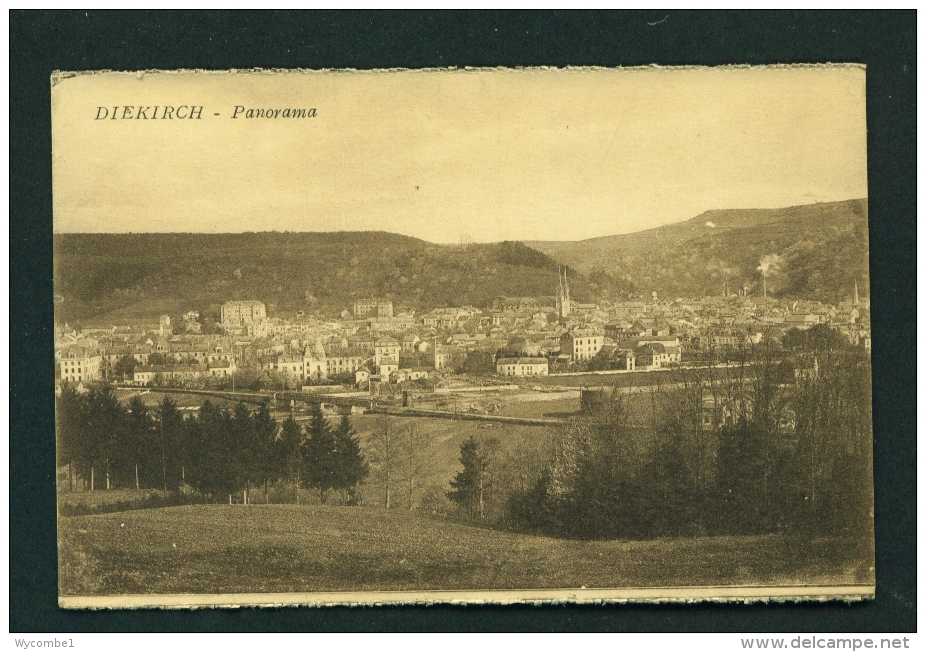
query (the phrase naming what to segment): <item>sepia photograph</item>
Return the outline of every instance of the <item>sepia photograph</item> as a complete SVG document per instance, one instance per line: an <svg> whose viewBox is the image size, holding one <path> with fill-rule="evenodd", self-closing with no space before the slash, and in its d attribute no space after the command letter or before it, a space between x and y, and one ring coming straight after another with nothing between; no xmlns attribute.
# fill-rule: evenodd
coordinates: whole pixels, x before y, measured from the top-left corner
<svg viewBox="0 0 926 652"><path fill-rule="evenodd" d="M54 298L55 415L59 606L74 609L264 605L499 604L874 599L875 564L870 293L865 66L858 63L784 66L55 72L51 80Z"/></svg>

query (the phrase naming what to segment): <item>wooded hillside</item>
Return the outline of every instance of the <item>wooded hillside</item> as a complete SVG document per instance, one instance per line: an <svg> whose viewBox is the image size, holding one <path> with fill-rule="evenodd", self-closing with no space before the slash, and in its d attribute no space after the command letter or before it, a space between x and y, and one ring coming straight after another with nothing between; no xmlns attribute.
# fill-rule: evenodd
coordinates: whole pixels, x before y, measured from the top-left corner
<svg viewBox="0 0 926 652"><path fill-rule="evenodd" d="M862 296L868 296L868 221L867 198L840 202L812 204L779 209L723 210L708 211L689 220L645 231L573 242L525 242L531 247L586 274L590 282L599 289L611 292L659 293L660 297L688 297L723 293L725 279L731 292L746 286L753 293L762 291L762 274L757 269L764 258L770 264L767 281L770 296L811 299L834 303L850 297L857 279Z"/></svg>
<svg viewBox="0 0 926 652"><path fill-rule="evenodd" d="M292 233L269 232L234 234L60 234L55 236L55 282L56 320L115 323L195 310L217 317L220 305L227 300L252 299L264 301L271 316L290 316L298 310L332 316L350 307L354 299L371 296L391 298L396 304L418 310L467 304L485 308L497 295L555 295L557 288L557 263L544 254L515 242L461 246L436 245L414 238L382 232ZM579 275L570 281L573 297L582 298L588 294Z"/></svg>
<svg viewBox="0 0 926 652"><path fill-rule="evenodd" d="M868 296L868 226L867 199L775 209L713 210L686 221L636 233L572 242L508 242L462 246L438 245L410 237L382 232L195 234L60 234L55 236L55 319L89 323L122 323L197 310L215 319L223 302L236 299L263 300L271 316L290 316L297 310L332 316L351 306L354 299L369 296L389 297L400 308L421 310L458 305L489 306L495 296L553 296L558 289L557 265L569 265L572 298L580 300L604 300L658 292L661 298L711 296L744 288L753 295L762 293L761 263L765 262L769 296L787 299L811 299L834 303L850 298L857 279L861 296Z"/></svg>

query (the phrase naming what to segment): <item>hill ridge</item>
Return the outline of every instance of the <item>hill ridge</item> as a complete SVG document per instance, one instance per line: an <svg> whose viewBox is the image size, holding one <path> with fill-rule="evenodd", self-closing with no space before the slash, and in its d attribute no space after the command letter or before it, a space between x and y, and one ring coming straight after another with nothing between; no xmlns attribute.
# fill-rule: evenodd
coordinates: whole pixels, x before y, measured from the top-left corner
<svg viewBox="0 0 926 652"><path fill-rule="evenodd" d="M233 299L264 300L271 316L290 316L300 309L323 315L337 315L360 297L381 296L394 300L398 307L419 311L441 306L466 305L487 308L495 296L552 296L557 292L559 266L568 266L573 299L610 300L657 293L661 297L694 297L739 290L754 293L761 290L760 262L766 258L774 261L767 280L770 296L838 302L851 296L856 281L863 296L868 294L868 254L867 199L767 209L715 209L681 222L642 231L569 242L537 241L458 245L432 243L412 236L382 231L196 233L54 234L55 313L57 321L121 322L156 318L160 314L178 315L192 309L217 318L220 304Z"/></svg>
<svg viewBox="0 0 926 652"><path fill-rule="evenodd" d="M689 219L634 233L612 235L577 241L525 241L527 245L587 275L590 285L597 290L612 293L648 293L655 290L661 296L698 296L723 293L725 284L730 290L756 291L762 278L757 268L766 257L777 260L767 279L772 296L840 301L850 295L857 279L861 292L868 294L868 225L867 198L834 202L824 202L773 209L712 209Z"/></svg>
<svg viewBox="0 0 926 652"><path fill-rule="evenodd" d="M577 240L523 240L524 244L528 246L547 244L583 243L614 238L634 236L663 229L667 227L698 223L702 221L714 221L708 218L713 216L745 213L760 214L765 213L778 215L799 209L806 209L812 207L835 207L843 204L859 202L867 204L867 197L829 202L817 202L813 204L802 204L776 208L739 208L709 209L693 217L637 231L599 236ZM773 223L768 220L763 223ZM732 225L716 225L720 226L734 226Z"/></svg>
<svg viewBox="0 0 926 652"><path fill-rule="evenodd" d="M220 304L232 299L257 299L266 302L270 316L291 316L298 310L336 316L358 298L376 296L392 299L399 308L422 310L442 306L463 305L488 306L497 295L551 296L558 286L557 263L544 254L517 242L462 245L436 244L405 235L382 232L339 232L274 232L214 234L55 234L55 315L58 321L92 320L96 322L154 319L160 314L178 315L192 309L217 318ZM572 286L577 298L588 295L583 279L576 273Z"/></svg>

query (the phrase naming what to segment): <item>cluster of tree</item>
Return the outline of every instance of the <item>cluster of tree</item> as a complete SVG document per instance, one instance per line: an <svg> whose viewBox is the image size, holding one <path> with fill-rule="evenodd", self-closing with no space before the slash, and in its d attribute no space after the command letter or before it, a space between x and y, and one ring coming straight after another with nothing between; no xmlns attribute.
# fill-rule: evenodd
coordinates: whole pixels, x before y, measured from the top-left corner
<svg viewBox="0 0 926 652"><path fill-rule="evenodd" d="M472 350L467 352L466 356L458 366L457 372L474 375L483 375L494 374L496 371L496 361L498 356L484 350Z"/></svg>
<svg viewBox="0 0 926 652"><path fill-rule="evenodd" d="M796 335L789 351L768 343L742 347L703 369L672 371L663 382L636 393L615 389L586 414L558 432L539 473L525 489L508 496L507 525L522 529L578 538L646 537L703 534L747 534L789 530L811 533L859 532L871 527L872 490L871 375L869 357L834 331Z"/></svg>
<svg viewBox="0 0 926 652"><path fill-rule="evenodd" d="M493 452L497 447L497 441L481 442L471 435L461 446L460 462L463 468L450 483L451 489L446 495L452 502L457 504L471 520L484 521L486 516L486 502L494 487L491 471Z"/></svg>
<svg viewBox="0 0 926 652"><path fill-rule="evenodd" d="M245 502L249 502L251 489L263 485L265 500L269 500L268 482L291 482L297 502L301 485L318 490L322 503L326 502L331 491L341 491L346 503L355 502L355 489L369 472L356 435L346 414L334 429L317 407L306 429L290 417L280 427L265 402L252 412L243 402L229 411L206 400L196 416L185 417L168 395L151 412L139 396L123 406L108 387L81 394L65 388L57 402L58 453L60 466L67 466L72 488L81 478L89 489L122 487L176 489L185 484L216 500L240 492Z"/></svg>
<svg viewBox="0 0 926 652"><path fill-rule="evenodd" d="M498 349L495 353L493 359L493 364L497 362L499 359L506 358L515 358L527 356L522 347L513 346L509 346Z"/></svg>
<svg viewBox="0 0 926 652"><path fill-rule="evenodd" d="M512 528L534 529L512 518L512 502L525 494L532 488L544 469L549 443L543 432L534 432L524 436L509 437L505 443L493 436L471 436L460 444L460 469L449 483L449 490L430 491L422 502L423 508L431 514Z"/></svg>
<svg viewBox="0 0 926 652"><path fill-rule="evenodd" d="M612 350L609 348L599 352L587 362L580 361L576 366L581 366L583 370L594 371L602 371L622 368L619 360L615 358Z"/></svg>
<svg viewBox="0 0 926 652"><path fill-rule="evenodd" d="M111 377L117 380L132 380L134 376L134 371L139 364L135 358L129 354L127 354L122 357L113 365Z"/></svg>
<svg viewBox="0 0 926 652"><path fill-rule="evenodd" d="M400 426L384 416L374 421L365 450L371 461L370 483L378 493L378 501L386 510L404 503L408 510L414 510L419 503L418 499L423 487L423 480L428 463L429 440L415 424Z"/></svg>
<svg viewBox="0 0 926 652"><path fill-rule="evenodd" d="M636 287L629 275L623 276L619 273L610 273L605 269L601 267L594 267L588 274L588 280L590 288L597 296L604 297L614 297L621 300L628 300L633 298L636 293Z"/></svg>

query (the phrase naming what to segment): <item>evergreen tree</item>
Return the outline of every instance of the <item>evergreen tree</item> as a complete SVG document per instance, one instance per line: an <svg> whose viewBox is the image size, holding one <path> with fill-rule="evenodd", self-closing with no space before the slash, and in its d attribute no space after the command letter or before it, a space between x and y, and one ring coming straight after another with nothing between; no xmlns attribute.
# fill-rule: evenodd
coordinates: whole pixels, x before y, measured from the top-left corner
<svg viewBox="0 0 926 652"><path fill-rule="evenodd" d="M357 485L369 475L369 466L361 451L359 441L347 415L343 415L341 420L333 435L335 448L335 481L334 488L344 491L347 496L347 502L352 502L355 494Z"/></svg>
<svg viewBox="0 0 926 652"><path fill-rule="evenodd" d="M683 436L677 431L669 431L657 445L652 458L639 479L636 506L642 515L631 534L657 536L681 536L694 520L696 503L700 501L689 466L686 462Z"/></svg>
<svg viewBox="0 0 926 652"><path fill-rule="evenodd" d="M235 491L240 489L243 493L243 502L248 505L250 484L255 463L254 453L256 448L254 442L254 433L251 413L243 402L239 402L234 408L231 415L228 444L226 449L228 453L228 466L234 479Z"/></svg>
<svg viewBox="0 0 926 652"><path fill-rule="evenodd" d="M275 472L274 447L277 436L278 424L271 414L269 404L264 400L252 417L251 432L250 454L252 469L250 476L263 483L265 502L269 502L268 484L270 476Z"/></svg>
<svg viewBox="0 0 926 652"><path fill-rule="evenodd" d="M326 505L329 491L337 486L336 461L336 445L329 423L321 411L320 406L316 405L308 427L308 436L303 446L303 458L306 475L306 484L319 490L321 503Z"/></svg>
<svg viewBox="0 0 926 652"><path fill-rule="evenodd" d="M157 413L157 453L160 464L160 484L164 491L176 489L182 480L183 472L182 464L184 419L175 401L166 395L158 406Z"/></svg>
<svg viewBox="0 0 926 652"><path fill-rule="evenodd" d="M68 465L68 483L69 489L74 489L77 482L77 476L83 472L85 468L89 469L83 437L84 432L87 426L87 409L86 400L69 387L65 387L56 402L57 453L58 465Z"/></svg>
<svg viewBox="0 0 926 652"><path fill-rule="evenodd" d="M277 443L280 476L291 479L294 487L296 504L299 504L299 490L302 478L302 460L304 436L302 427L290 416L282 423L281 435Z"/></svg>
<svg viewBox="0 0 926 652"><path fill-rule="evenodd" d="M630 508L631 498L636 495L628 469L630 465L639 463L632 448L626 443L625 416L619 404L611 404L610 398L594 416L573 421L557 433L552 440L553 447L551 459L530 495L543 497L542 504L536 506L537 512L545 515L541 520L556 533L585 538L616 535L637 525L627 522L635 509Z"/></svg>
<svg viewBox="0 0 926 652"><path fill-rule="evenodd" d="M201 474L203 470L202 464L203 432L201 419L192 416L184 420L184 433L183 440L186 448L184 456L186 463L184 481L189 485L201 491Z"/></svg>
<svg viewBox="0 0 926 652"><path fill-rule="evenodd" d="M461 452L460 462L463 466L463 470L457 473L456 478L450 482L452 490L447 493L447 497L465 509L472 520L483 520L486 495L490 488L487 473L489 462L488 456L474 436L462 443L460 448Z"/></svg>
<svg viewBox="0 0 926 652"><path fill-rule="evenodd" d="M101 390L92 389L87 396L86 425L82 438L91 466L91 488L95 489L98 483L96 475L98 471L103 474L104 486L108 489L113 487L113 464L118 458L116 452L123 438L125 422L125 411L119 403L112 389L107 387Z"/></svg>
<svg viewBox="0 0 926 652"><path fill-rule="evenodd" d="M769 432L753 421L742 421L720 428L717 460L717 483L716 487L718 502L715 516L720 518L713 526L724 533L741 534L752 534L768 530L772 524L767 499L768 478L772 469L772 462L777 460L777 453L773 449L775 442Z"/></svg>
<svg viewBox="0 0 926 652"><path fill-rule="evenodd" d="M232 427L231 418L227 411L219 408L207 399L201 406L194 432L196 438L192 439L191 456L193 460L193 470L192 477L193 485L201 492L221 499L233 493L236 489L232 452L232 441L230 434Z"/></svg>
<svg viewBox="0 0 926 652"><path fill-rule="evenodd" d="M129 402L126 427L126 436L125 463L131 474L130 483L137 488L157 486L158 470L155 462L158 458L155 443L155 430L153 418L147 407L139 396L134 396Z"/></svg>

